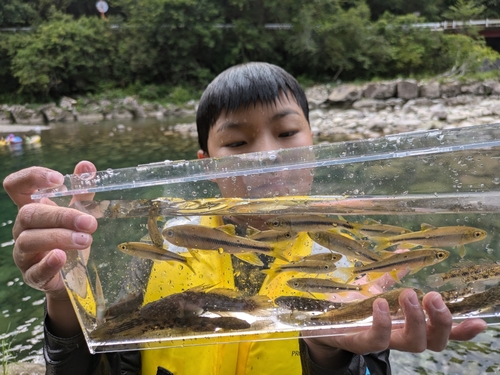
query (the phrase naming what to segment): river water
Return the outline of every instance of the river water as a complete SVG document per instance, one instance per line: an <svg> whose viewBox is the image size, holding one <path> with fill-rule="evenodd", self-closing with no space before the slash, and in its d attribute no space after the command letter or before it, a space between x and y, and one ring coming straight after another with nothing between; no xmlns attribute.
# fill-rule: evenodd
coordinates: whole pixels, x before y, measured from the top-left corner
<svg viewBox="0 0 500 375"><path fill-rule="evenodd" d="M39 165L58 170L64 174L71 173L74 165L81 160L90 160L96 164L98 170L113 169L126 167L169 159L174 160L195 158L198 147L196 139L171 132L169 127L179 122L193 122L192 118L180 120L176 119L133 121L112 121L89 125L77 123L55 125L51 129L42 131L40 143L32 145L0 146L0 177L2 181L10 173L30 166ZM34 290L24 284L20 272L16 267L12 259L12 228L17 210L3 189L0 189L0 313L0 361L30 361L41 362L41 342L43 335L42 323L44 294ZM391 356L395 374L469 374L500 373L500 329L492 327L471 342L464 343L452 342L443 353L425 352L421 354L414 354L394 352Z"/></svg>

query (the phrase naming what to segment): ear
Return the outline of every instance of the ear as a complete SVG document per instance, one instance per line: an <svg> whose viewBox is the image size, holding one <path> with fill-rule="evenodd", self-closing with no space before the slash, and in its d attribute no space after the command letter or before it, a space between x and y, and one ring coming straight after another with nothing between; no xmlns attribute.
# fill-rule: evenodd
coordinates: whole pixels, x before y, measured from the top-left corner
<svg viewBox="0 0 500 375"><path fill-rule="evenodd" d="M208 153L207 153L204 151L200 149L199 151L198 149L197 155L198 159L202 159L207 158L209 157Z"/></svg>

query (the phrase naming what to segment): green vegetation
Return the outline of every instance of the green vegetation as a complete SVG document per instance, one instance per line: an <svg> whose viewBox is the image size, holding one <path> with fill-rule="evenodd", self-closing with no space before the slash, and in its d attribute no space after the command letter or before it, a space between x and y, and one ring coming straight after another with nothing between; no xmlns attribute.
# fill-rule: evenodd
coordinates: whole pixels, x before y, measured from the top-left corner
<svg viewBox="0 0 500 375"><path fill-rule="evenodd" d="M449 34L410 26L415 23L448 19L466 20L470 18L500 17L500 0L317 0L310 2L285 0L109 0L110 10L103 19L95 9L95 0L3 0L0 4L0 28L29 27L27 31L0 31L0 102L52 101L64 95L74 96L113 97L133 94L144 100L157 100L178 103L197 96L206 84L222 70L232 65L248 61L268 61L282 66L305 82L357 81L401 77L424 77L446 73L459 75L474 74L485 60L495 61L500 55L487 47L483 38L471 27L464 28L461 34ZM266 24L291 24L290 29L269 29Z"/></svg>
<svg viewBox="0 0 500 375"><path fill-rule="evenodd" d="M13 341L13 337L9 337L4 334L5 338L4 336L0 341L0 350L2 369L2 375L7 375L8 373L8 366L11 361L13 358L11 351L11 346ZM8 328L9 330L10 326L10 324Z"/></svg>

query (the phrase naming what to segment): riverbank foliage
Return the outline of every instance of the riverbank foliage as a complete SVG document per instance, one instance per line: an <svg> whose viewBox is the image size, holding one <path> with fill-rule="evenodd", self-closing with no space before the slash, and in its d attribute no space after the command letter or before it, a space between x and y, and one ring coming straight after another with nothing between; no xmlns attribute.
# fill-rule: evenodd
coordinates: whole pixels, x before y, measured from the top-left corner
<svg viewBox="0 0 500 375"><path fill-rule="evenodd" d="M62 96L97 95L113 93L134 94L147 100L166 99L178 100L196 94L216 75L229 66L248 61L267 61L280 65L303 80L323 82L365 80L377 78L418 77L442 74L453 69L461 74L476 72L485 60L495 61L500 55L486 46L483 38L467 29L462 33L449 34L411 26L419 22L443 20L451 16L459 17L473 11L476 16L500 17L500 0L383 0L317 0L310 2L285 0L108 0L110 7L104 19L96 10L94 0L3 0L0 4L0 85L0 101L11 102L26 100L48 101ZM288 24L291 28L272 28L271 24Z"/></svg>

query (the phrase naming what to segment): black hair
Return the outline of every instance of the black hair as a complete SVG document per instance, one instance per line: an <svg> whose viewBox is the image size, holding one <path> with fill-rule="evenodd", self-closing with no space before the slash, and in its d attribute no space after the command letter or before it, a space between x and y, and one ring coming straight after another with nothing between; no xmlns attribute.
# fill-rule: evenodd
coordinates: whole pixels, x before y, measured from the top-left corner
<svg viewBox="0 0 500 375"><path fill-rule="evenodd" d="M209 132L223 111L227 113L235 111L241 107L247 108L251 103L273 104L277 102L282 92L286 95L291 94L302 109L305 117L309 123L309 112L307 99L303 89L294 77L278 66L262 62L252 62L234 66L222 72L208 85L199 102L196 119L199 145L204 152L208 153L207 145Z"/></svg>

